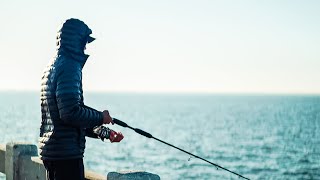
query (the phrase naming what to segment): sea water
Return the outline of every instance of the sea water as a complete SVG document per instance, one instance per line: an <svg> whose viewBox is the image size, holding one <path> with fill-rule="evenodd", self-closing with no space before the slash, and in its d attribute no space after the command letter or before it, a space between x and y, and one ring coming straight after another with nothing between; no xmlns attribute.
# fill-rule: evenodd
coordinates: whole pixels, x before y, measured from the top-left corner
<svg viewBox="0 0 320 180"><path fill-rule="evenodd" d="M212 94L127 94L105 93L85 93L85 104L100 110L109 109L111 116L122 120L130 125L144 130L158 138L204 158L223 167L241 174L251 179L320 179L320 96L284 95L234 95ZM101 142L101 140L87 138L84 162L86 168L104 174L111 171L132 170L141 170L157 174L163 179L238 179L238 177L161 143L137 134L133 131L116 125L107 125L112 129L122 132L126 138L120 143ZM0 92L0 143L5 143L13 141L25 141L37 144L41 117L39 92ZM4 179L5 175L1 174L0 179Z"/></svg>

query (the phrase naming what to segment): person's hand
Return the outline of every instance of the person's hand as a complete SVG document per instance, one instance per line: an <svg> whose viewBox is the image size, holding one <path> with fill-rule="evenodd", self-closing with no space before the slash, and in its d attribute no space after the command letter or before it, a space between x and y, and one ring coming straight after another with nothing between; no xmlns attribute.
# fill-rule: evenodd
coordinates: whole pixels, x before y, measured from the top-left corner
<svg viewBox="0 0 320 180"><path fill-rule="evenodd" d="M112 130L110 130L110 134L109 139L111 143L116 142L120 142L124 137L122 133L121 132L117 132Z"/></svg>
<svg viewBox="0 0 320 180"><path fill-rule="evenodd" d="M103 113L103 124L110 124L110 122L113 126L114 123L112 118L109 114L108 110L104 110Z"/></svg>

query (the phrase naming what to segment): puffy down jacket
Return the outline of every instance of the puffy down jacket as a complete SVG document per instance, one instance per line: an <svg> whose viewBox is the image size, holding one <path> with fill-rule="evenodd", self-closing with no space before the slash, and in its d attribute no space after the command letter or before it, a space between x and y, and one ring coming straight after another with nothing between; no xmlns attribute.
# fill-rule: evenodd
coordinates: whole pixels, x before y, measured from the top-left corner
<svg viewBox="0 0 320 180"><path fill-rule="evenodd" d="M88 57L84 52L84 48L90 37L91 31L87 25L81 21L76 19L68 19L63 25L59 31L57 37L57 55L49 65L45 68L41 84L41 106L42 120L40 129L39 148L40 155L43 160L54 160L79 158L83 157L85 146L85 135L95 137L92 132L92 128L103 124L103 113L84 105L83 99L82 80L82 69Z"/></svg>

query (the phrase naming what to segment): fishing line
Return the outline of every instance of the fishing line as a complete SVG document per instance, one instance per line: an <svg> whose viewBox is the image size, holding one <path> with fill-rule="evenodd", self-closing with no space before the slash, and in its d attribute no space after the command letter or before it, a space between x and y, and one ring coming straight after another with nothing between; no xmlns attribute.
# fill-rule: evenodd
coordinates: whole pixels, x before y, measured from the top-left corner
<svg viewBox="0 0 320 180"><path fill-rule="evenodd" d="M137 133L146 137L154 139L160 142L177 149L194 157L202 160L214 166L218 169L219 168L229 172L236 175L240 178L241 176L241 178L249 180L249 178L247 178L239 174L221 166L217 164L211 162L203 158L193 154L180 148L168 143L157 138L152 136L151 134L140 129L136 128L134 128L128 125L124 122L119 120L120 119L113 118L113 122L116 124L126 128L129 128L133 130Z"/></svg>

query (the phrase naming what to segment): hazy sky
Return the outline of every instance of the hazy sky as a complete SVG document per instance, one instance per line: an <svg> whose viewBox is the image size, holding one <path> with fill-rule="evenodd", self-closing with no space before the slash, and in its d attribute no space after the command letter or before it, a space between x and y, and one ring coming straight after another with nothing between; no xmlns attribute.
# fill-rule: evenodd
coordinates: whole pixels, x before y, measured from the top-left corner
<svg viewBox="0 0 320 180"><path fill-rule="evenodd" d="M90 56L83 71L83 82L85 90L94 91L107 91L118 92L123 91L146 92L205 92L238 93L320 93L320 1L269 0L233 1L195 0L191 1L183 0L143 0L63 1L29 1L0 0L0 20L1 24L0 43L1 54L0 65L0 90L40 90L40 79L44 68L55 54L55 40L57 29L62 22L71 17L80 19L88 24L97 40L88 47Z"/></svg>

